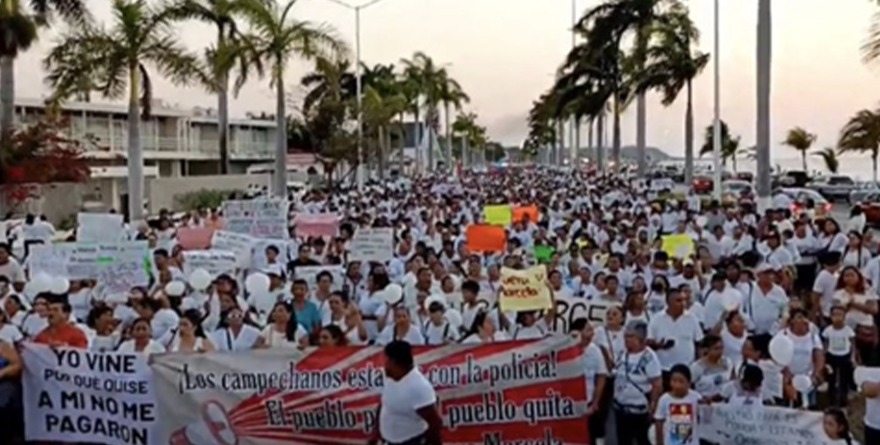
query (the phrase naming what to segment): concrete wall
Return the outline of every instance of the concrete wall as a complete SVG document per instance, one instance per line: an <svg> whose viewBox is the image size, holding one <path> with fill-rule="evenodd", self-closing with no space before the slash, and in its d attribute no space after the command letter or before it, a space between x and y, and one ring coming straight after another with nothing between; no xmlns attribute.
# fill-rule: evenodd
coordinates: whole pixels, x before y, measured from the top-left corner
<svg viewBox="0 0 880 445"><path fill-rule="evenodd" d="M271 174L257 174L249 175L243 174L241 175L226 175L192 176L165 178L149 178L146 182L146 192L149 203L149 214L157 214L162 207L174 211L185 210L178 208L175 196L201 190L247 191L249 186L271 187Z"/></svg>
<svg viewBox="0 0 880 445"><path fill-rule="evenodd" d="M2 206L5 217L5 212L11 212L17 217L22 217L28 213L36 215L45 215L47 219L57 226L64 220L74 218L79 211L104 212L110 210L113 206L116 197L112 179L93 179L83 183L58 183L30 186L31 196L37 196L15 204L8 201L4 192Z"/></svg>

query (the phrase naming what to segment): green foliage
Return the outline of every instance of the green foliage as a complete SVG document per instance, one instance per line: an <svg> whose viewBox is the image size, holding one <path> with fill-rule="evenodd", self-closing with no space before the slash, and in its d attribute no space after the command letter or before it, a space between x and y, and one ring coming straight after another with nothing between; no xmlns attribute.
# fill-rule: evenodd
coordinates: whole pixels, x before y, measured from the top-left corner
<svg viewBox="0 0 880 445"><path fill-rule="evenodd" d="M210 208L216 208L221 206L221 204L237 191L233 190L217 190L201 189L201 190L174 195L175 208L188 211Z"/></svg>

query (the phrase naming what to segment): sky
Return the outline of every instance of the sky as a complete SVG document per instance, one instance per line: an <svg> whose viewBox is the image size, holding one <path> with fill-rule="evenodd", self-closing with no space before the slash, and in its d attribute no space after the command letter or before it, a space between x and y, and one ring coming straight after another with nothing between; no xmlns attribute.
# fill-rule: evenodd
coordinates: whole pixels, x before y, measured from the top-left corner
<svg viewBox="0 0 880 445"><path fill-rule="evenodd" d="M367 63L396 63L421 50L448 69L472 98L465 110L476 112L492 138L507 144L520 144L528 132L526 117L532 102L552 84L553 74L571 46L571 0L383 0L362 11L362 59ZM775 157L798 155L780 144L791 127L801 126L818 135L817 147L834 146L841 126L859 109L880 107L880 66L867 66L861 62L860 47L866 37L873 13L880 8L865 0L777 0L773 2L772 142ZM723 0L720 37L721 114L734 135L742 136L742 147L754 146L756 98L755 71L757 0ZM676 156L683 154L685 97L665 109L653 93L649 98L647 143ZM23 97L41 97L48 94L39 64L56 37L52 31L43 33L37 46L19 57L16 66L16 95ZM327 24L354 47L355 27L354 12L325 0L299 0L294 10L298 19ZM243 116L247 112L274 112L274 95L267 80L253 80L231 104L232 115ZM154 96L182 107L216 107L216 98L196 88L179 88L154 75ZM694 100L697 145L702 144L704 127L711 124L713 108L713 70L711 64L695 83ZM713 51L713 0L684 0L690 5L692 17L703 34L699 46L704 53ZM208 25L189 23L180 26L180 37L193 51L201 51L215 36ZM312 68L309 62L298 61L288 66L287 89L300 94L299 79ZM623 144L635 142L635 106L622 116ZM97 19L110 20L108 0L87 0ZM579 13L597 4L600 0L576 0ZM348 0L354 6L366 0ZM93 102L107 101L93 96Z"/></svg>

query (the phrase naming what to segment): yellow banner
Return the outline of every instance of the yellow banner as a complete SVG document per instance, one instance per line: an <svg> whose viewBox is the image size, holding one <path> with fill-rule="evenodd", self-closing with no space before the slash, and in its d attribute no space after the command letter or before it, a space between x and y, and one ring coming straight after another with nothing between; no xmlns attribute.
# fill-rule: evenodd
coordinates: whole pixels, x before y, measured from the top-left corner
<svg viewBox="0 0 880 445"><path fill-rule="evenodd" d="M502 311L509 312L545 310L552 307L552 297L550 289L546 281L546 271L544 265L539 265L526 270L516 270L502 267L501 274L501 290L499 294L499 303Z"/></svg>
<svg viewBox="0 0 880 445"><path fill-rule="evenodd" d="M695 252L693 239L688 234L662 235L662 250L668 254L670 258L675 258L684 259L694 254Z"/></svg>
<svg viewBox="0 0 880 445"><path fill-rule="evenodd" d="M486 224L508 226L512 221L512 208L508 205L492 205L484 207L484 218Z"/></svg>

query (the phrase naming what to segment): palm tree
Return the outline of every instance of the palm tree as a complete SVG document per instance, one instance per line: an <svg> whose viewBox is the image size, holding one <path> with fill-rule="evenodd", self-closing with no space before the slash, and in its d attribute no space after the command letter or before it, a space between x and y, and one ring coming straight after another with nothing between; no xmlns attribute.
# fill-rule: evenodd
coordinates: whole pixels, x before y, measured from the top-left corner
<svg viewBox="0 0 880 445"><path fill-rule="evenodd" d="M372 86L368 85L364 91L363 102L363 110L364 122L369 134L373 135L376 139L376 158L378 166L379 177L384 179L388 153L390 149L390 128L393 124L395 118L406 110L407 103L404 94L399 94L384 96Z"/></svg>
<svg viewBox="0 0 880 445"><path fill-rule="evenodd" d="M813 156L821 157L825 165L826 170L833 174L838 173L839 167L839 160L837 156L837 152L833 148L827 147L819 151L813 152Z"/></svg>
<svg viewBox="0 0 880 445"><path fill-rule="evenodd" d="M70 96L87 80L106 98L121 98L127 91L128 107L128 175L129 217L131 221L140 221L143 215L143 157L140 133L141 112L148 118L153 94L149 67L153 67L159 74L182 86L208 82L196 55L187 51L171 31L173 16L168 9L152 6L145 0L113 0L112 7L114 21L109 29L100 26L84 25L70 30L60 37L57 44L44 59L44 67L48 71L47 82L55 88L54 98L60 100Z"/></svg>
<svg viewBox="0 0 880 445"><path fill-rule="evenodd" d="M578 25L585 26L592 23L592 30L587 38L588 44L594 47L603 46L616 51L621 50L621 44L626 37L632 35L634 39L633 60L633 72L642 73L647 61L648 49L652 36L652 27L669 22L671 12L682 7L678 0L609 0L588 11ZM646 105L645 92L641 91L637 96L637 141L639 174L643 176L646 172Z"/></svg>
<svg viewBox="0 0 880 445"><path fill-rule="evenodd" d="M681 10L673 10L669 15L666 22L656 25L653 29L653 33L656 38L655 44L649 47L647 53L647 63L642 80L641 89L656 89L663 94L662 105L668 106L674 103L682 91L686 89L685 136L685 183L692 183L694 164L693 81L709 63L709 55L694 50L692 46L698 43L699 33L690 18L687 9L681 6Z"/></svg>
<svg viewBox="0 0 880 445"><path fill-rule="evenodd" d="M878 157L880 157L880 110L870 110L866 109L860 111L847 122L841 131L838 144L838 148L841 153L852 153L869 154L872 160L873 168L873 179L876 183L878 176Z"/></svg>
<svg viewBox="0 0 880 445"><path fill-rule="evenodd" d="M210 84L206 85L210 91L217 94L218 110L220 173L227 174L230 170L229 145L229 79L233 68L238 67L239 76L235 83L233 91L236 97L245 83L251 69L261 74L261 67L258 60L254 59L249 47L240 38L235 16L240 5L240 0L183 0L176 6L180 17L194 19L214 26L217 36L214 47L207 50L205 56L211 73Z"/></svg>
<svg viewBox="0 0 880 445"><path fill-rule="evenodd" d="M800 127L795 127L789 131L786 138L782 143L800 152L802 160L802 167L805 172L808 170L807 161L807 155L812 145L816 141L817 136Z"/></svg>
<svg viewBox="0 0 880 445"><path fill-rule="evenodd" d="M763 207L770 204L771 194L770 127L771 74L772 60L772 13L770 0L758 0L757 41L757 108L756 112L757 122L756 134L757 156L757 168L756 189L760 210L763 211Z"/></svg>
<svg viewBox="0 0 880 445"><path fill-rule="evenodd" d="M300 82L307 91L302 103L303 113L308 114L311 109L331 95L339 94L341 100L347 100L356 99L357 80L356 75L350 69L350 62L346 60L332 60L318 57L315 61L315 70L305 75Z"/></svg>
<svg viewBox="0 0 880 445"><path fill-rule="evenodd" d="M461 86L456 80L449 76L448 72L445 68L440 70L440 89L438 92L438 97L444 108L444 122L446 145L447 170L451 172L454 164L452 153L452 131L451 108L461 111L463 104L470 102L470 97L466 94Z"/></svg>
<svg viewBox="0 0 880 445"><path fill-rule="evenodd" d="M285 89L286 65L294 56L311 61L319 58L342 59L348 52L348 48L328 25L316 25L312 23L295 19L292 15L292 10L297 1L289 0L283 5L274 0L241 0L238 10L250 27L250 32L243 38L254 51L254 59L262 61L270 70L270 86L275 87L276 99L276 141L274 191L275 196L284 198L287 194L286 187L286 125L287 119Z"/></svg>
<svg viewBox="0 0 880 445"><path fill-rule="evenodd" d="M442 86L448 76L444 74L444 69L439 67L428 55L422 52L416 52L411 59L402 60L404 67L404 77L409 86L410 91L407 97L411 101L410 106L415 115L418 128L420 124L419 119L420 104L424 102L424 119L426 128L430 128L438 134L439 117L438 108L442 100L441 96ZM433 138L428 136L428 155L427 159L429 171L434 169L434 155ZM417 139L416 144L422 142Z"/></svg>
<svg viewBox="0 0 880 445"><path fill-rule="evenodd" d="M740 136L734 137L731 136L728 126L723 120L720 124L721 128L720 134L721 136L721 155L722 165L726 166L729 159L735 172L737 169L737 158L740 156L747 156L753 150L749 149L744 150L739 148L741 140ZM711 125L706 128L704 141L699 154L701 156L713 153L714 145L714 126Z"/></svg>
<svg viewBox="0 0 880 445"><path fill-rule="evenodd" d="M475 113L471 112L458 115L452 125L454 137L458 137L462 139L466 148L467 152L462 154L462 159L474 158L474 154L478 154L481 159L481 163L485 161L485 156L484 152L488 139L485 127L480 126L477 122L478 117Z"/></svg>
<svg viewBox="0 0 880 445"><path fill-rule="evenodd" d="M28 50L38 37L38 27L49 25L49 19L52 13L56 13L67 23L74 26L82 26L91 20L83 0L30 0L26 2L30 7L29 11L22 0L5 0L0 7L0 165L2 165L4 154L10 147L14 123L15 77L14 62L20 53Z"/></svg>

